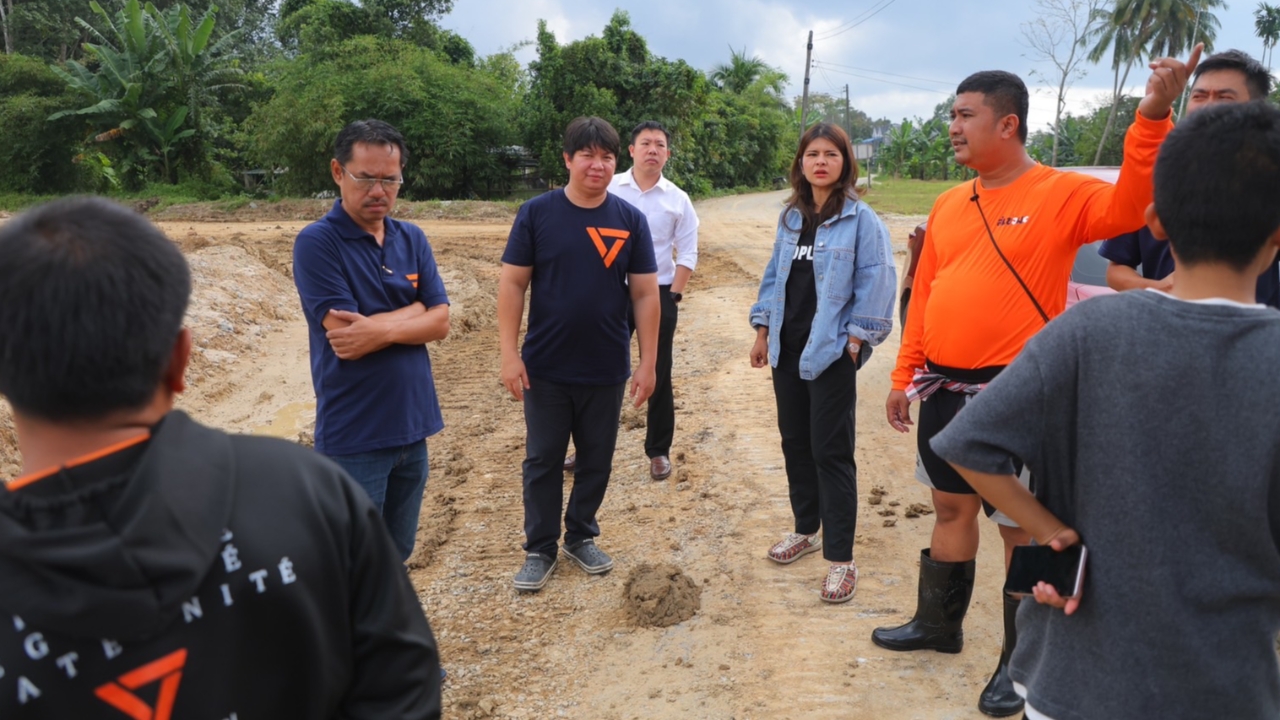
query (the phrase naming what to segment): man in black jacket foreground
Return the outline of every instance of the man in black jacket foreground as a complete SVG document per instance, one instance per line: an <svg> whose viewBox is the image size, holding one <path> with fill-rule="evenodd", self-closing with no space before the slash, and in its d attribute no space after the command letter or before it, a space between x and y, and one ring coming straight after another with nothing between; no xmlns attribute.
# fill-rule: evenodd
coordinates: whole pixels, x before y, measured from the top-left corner
<svg viewBox="0 0 1280 720"><path fill-rule="evenodd" d="M173 407L191 353L191 335L182 325L192 281L180 251L144 218L102 199L61 200L18 216L0 228L0 304L6 316L0 334L0 391L12 406L25 473L0 491L0 718L213 718L439 718L440 680L436 643L386 530L367 496L332 462L286 441L231 435L199 425Z"/></svg>

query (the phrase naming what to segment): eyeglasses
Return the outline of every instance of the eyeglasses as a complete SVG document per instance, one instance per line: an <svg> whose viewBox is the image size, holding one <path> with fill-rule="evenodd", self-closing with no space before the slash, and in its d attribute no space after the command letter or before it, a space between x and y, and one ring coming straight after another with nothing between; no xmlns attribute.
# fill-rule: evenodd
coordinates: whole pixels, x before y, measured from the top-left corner
<svg viewBox="0 0 1280 720"><path fill-rule="evenodd" d="M390 178L367 178L357 177L353 175L343 166L344 171L357 188L366 192L372 190L374 186L380 184L386 192L390 193L397 192L404 183L403 178L396 179Z"/></svg>

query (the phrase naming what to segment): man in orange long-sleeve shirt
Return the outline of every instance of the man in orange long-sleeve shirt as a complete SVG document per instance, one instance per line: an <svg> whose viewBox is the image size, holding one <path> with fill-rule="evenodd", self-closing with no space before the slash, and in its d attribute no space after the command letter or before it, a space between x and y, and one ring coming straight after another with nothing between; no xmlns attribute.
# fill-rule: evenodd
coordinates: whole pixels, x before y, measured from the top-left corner
<svg viewBox="0 0 1280 720"><path fill-rule="evenodd" d="M971 597L979 535L977 520L982 501L969 485L930 449L928 441L950 421L967 400L1015 358L1030 337L1065 308L1067 283L1078 247L1086 242L1131 231L1144 224L1144 211L1152 200L1152 174L1159 146L1172 127L1171 108L1199 59L1199 46L1185 64L1170 57L1151 63L1153 72L1125 142L1124 161L1117 184L1041 166L1025 152L1028 91L1016 75L997 71L977 72L959 85L949 130L956 161L977 171L978 179L949 190L937 199L927 222L927 237L916 274L905 329L886 410L891 427L908 432L911 399L922 399L918 440L919 457L931 485L936 517L930 548L922 551L916 617L902 626L874 630L873 643L891 650L931 649L958 653L963 646L962 622ZM1014 715L1024 706L1007 674L1007 662L1016 640L1016 602L1005 597L1005 642L996 671L979 698L979 710L994 716ZM1013 545L1028 543L1026 533L1010 522L1000 525L1007 565Z"/></svg>

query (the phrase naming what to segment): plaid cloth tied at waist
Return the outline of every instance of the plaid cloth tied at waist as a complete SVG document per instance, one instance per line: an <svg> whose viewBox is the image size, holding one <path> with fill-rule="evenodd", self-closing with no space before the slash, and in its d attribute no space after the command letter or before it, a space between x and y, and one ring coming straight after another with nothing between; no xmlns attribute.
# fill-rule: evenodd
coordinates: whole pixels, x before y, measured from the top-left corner
<svg viewBox="0 0 1280 720"><path fill-rule="evenodd" d="M907 387L906 392L907 397L910 402L923 401L939 390L944 390L960 394L975 395L989 383L970 383L954 380L940 373L932 372L922 368L917 368L911 384Z"/></svg>

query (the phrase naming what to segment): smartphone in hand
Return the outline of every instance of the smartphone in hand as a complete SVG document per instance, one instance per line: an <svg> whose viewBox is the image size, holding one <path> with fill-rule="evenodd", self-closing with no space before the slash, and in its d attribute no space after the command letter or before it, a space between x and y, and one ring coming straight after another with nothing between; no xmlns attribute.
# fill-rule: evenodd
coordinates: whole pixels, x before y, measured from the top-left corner
<svg viewBox="0 0 1280 720"><path fill-rule="evenodd" d="M1019 598L1032 595L1033 588L1040 582L1046 582L1053 586L1063 599L1073 598L1079 594L1088 550L1081 543L1069 547L1060 552L1049 546L1018 546L1014 548L1011 562L1004 589L1010 596Z"/></svg>

